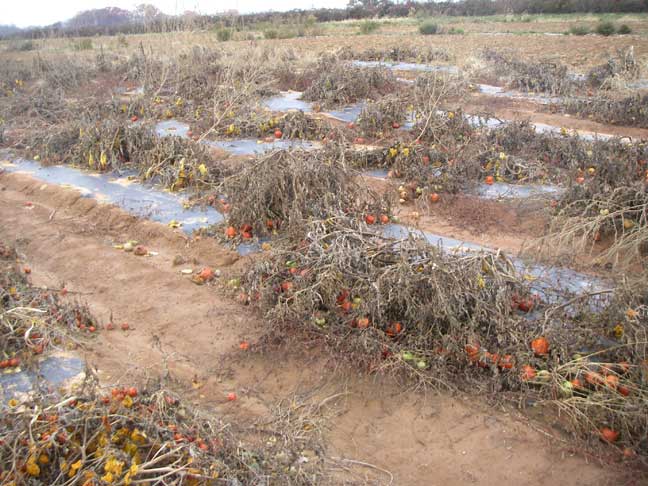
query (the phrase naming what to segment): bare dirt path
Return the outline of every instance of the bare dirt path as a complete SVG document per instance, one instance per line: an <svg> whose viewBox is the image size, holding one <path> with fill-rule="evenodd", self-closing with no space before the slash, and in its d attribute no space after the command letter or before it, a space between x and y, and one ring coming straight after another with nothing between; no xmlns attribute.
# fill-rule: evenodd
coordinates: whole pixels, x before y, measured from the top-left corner
<svg viewBox="0 0 648 486"><path fill-rule="evenodd" d="M298 400L323 405L327 397L340 395L326 404L328 419L323 430L328 457L346 459L333 461L339 468L336 485L351 480L377 484L416 485L541 485L594 485L621 484L613 467L603 468L569 452L511 412L484 406L464 397L409 391L385 378L372 377L340 367L323 355L318 344L256 352L254 344L267 332L258 316L207 286L195 286L178 269L208 265L227 271L246 262L211 241L195 241L159 224L138 220L117 209L82 198L73 190L50 186L20 174L0 174L0 240L15 246L31 266L34 283L54 288L67 287L70 297L83 299L104 323L112 311L116 323L129 322L132 331L102 331L82 352L105 384L139 382L169 373L173 386L189 400L239 423L265 422L278 402ZM135 238L160 254L152 257L138 257L113 248L113 244ZM172 265L176 255L199 260L199 264ZM251 351L243 354L237 346L244 338L252 343ZM240 396L236 402L227 402L224 395L232 390Z"/></svg>

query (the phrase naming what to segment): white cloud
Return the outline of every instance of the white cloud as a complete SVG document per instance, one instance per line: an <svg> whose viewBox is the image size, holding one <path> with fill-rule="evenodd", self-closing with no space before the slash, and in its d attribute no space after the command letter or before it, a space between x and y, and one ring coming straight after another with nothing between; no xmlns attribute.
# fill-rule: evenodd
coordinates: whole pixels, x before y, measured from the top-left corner
<svg viewBox="0 0 648 486"><path fill-rule="evenodd" d="M231 9L236 9L243 13L269 11L284 11L299 8L342 8L346 6L348 0L282 0L276 3L264 0L120 0L0 0L2 4L0 16L0 24L14 24L21 27L51 24L55 22L69 19L80 11L111 6L126 9L132 9L139 3L150 3L156 6L168 14L182 13L186 10L193 10L206 14L211 14Z"/></svg>

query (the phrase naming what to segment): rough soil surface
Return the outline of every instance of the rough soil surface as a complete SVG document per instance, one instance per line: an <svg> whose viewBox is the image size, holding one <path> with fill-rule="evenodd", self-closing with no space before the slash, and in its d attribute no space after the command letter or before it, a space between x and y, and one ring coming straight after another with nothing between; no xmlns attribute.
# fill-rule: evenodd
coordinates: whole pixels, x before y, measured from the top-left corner
<svg viewBox="0 0 648 486"><path fill-rule="evenodd" d="M208 240L192 240L164 226L130 217L121 210L80 197L76 191L44 184L21 174L0 174L0 240L15 246L31 267L35 284L70 290L70 297L85 301L102 322L107 322L112 312L116 325L127 321L133 330L102 331L82 352L104 384L142 382L168 374L169 384L198 405L241 424L266 423L276 403L298 399L317 405L326 416L323 434L331 464L338 468L336 484L351 480L377 484L414 485L612 485L620 484L620 474L613 465L604 468L565 448L564 444L507 409L489 407L474 398L409 390L385 377L371 377L325 358L321 344L314 342L259 351L257 344L266 331L259 316L208 286L195 286L179 269L207 265L227 271L242 263L236 255ZM114 249L113 244L135 238L159 255L140 257ZM171 264L177 254L191 262L176 267ZM253 344L246 354L237 345L244 339ZM236 391L239 400L227 403L225 393Z"/></svg>

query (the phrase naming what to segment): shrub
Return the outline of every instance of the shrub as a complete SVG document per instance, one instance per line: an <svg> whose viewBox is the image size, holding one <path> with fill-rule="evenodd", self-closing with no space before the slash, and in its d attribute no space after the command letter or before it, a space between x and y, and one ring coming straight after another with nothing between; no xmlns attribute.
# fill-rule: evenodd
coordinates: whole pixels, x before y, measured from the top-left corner
<svg viewBox="0 0 648 486"><path fill-rule="evenodd" d="M32 40L26 40L21 42L16 45L15 50L20 51L31 51L35 49L36 47Z"/></svg>
<svg viewBox="0 0 648 486"><path fill-rule="evenodd" d="M265 40L266 39L275 39L279 38L279 34L277 30L275 29L268 29L263 32Z"/></svg>
<svg viewBox="0 0 648 486"><path fill-rule="evenodd" d="M616 30L615 24L609 21L601 21L596 28L596 32L600 35L606 36L610 36L615 34Z"/></svg>
<svg viewBox="0 0 648 486"><path fill-rule="evenodd" d="M623 35L627 35L632 33L632 29L626 24L622 24L619 28L618 30L618 34Z"/></svg>
<svg viewBox="0 0 648 486"><path fill-rule="evenodd" d="M222 42L225 42L231 40L232 36L232 31L229 29L219 29L216 33L217 39Z"/></svg>
<svg viewBox="0 0 648 486"><path fill-rule="evenodd" d="M452 27L448 32L448 34L453 35L462 35L465 33L464 29L460 28L456 28Z"/></svg>
<svg viewBox="0 0 648 486"><path fill-rule="evenodd" d="M379 29L380 25L378 22L374 21L367 20L362 22L361 22L359 26L360 30L360 33L365 35L370 34L374 32Z"/></svg>
<svg viewBox="0 0 648 486"><path fill-rule="evenodd" d="M117 41L119 46L123 47L127 47L128 46L128 42L126 36L122 34L123 35L119 35Z"/></svg>
<svg viewBox="0 0 648 486"><path fill-rule="evenodd" d="M578 26L571 26L569 30L570 35L582 36L586 35L590 33L589 27L582 25Z"/></svg>
<svg viewBox="0 0 648 486"><path fill-rule="evenodd" d="M85 50L89 50L93 49L93 44L91 39L86 38L79 41L73 45L73 49L78 51Z"/></svg>
<svg viewBox="0 0 648 486"><path fill-rule="evenodd" d="M440 28L438 24L434 22L429 21L425 21L419 28L419 32L423 35L432 35L440 33Z"/></svg>

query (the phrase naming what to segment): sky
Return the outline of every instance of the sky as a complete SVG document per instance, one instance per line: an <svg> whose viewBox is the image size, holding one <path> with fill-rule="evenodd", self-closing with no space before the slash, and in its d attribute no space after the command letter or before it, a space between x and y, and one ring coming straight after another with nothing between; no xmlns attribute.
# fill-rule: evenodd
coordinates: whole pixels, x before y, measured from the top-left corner
<svg viewBox="0 0 648 486"><path fill-rule="evenodd" d="M0 0L0 24L13 24L20 27L49 25L55 22L67 20L80 11L111 6L131 10L138 4L145 3L153 4L165 13L170 14L182 13L187 10L192 10L205 14L211 14L231 9L236 9L241 13L271 11L283 11L298 8L344 8L349 0L282 0L275 2L264 0L95 0Z"/></svg>

